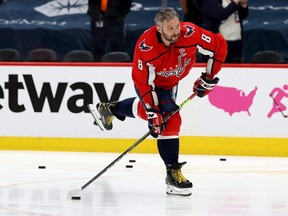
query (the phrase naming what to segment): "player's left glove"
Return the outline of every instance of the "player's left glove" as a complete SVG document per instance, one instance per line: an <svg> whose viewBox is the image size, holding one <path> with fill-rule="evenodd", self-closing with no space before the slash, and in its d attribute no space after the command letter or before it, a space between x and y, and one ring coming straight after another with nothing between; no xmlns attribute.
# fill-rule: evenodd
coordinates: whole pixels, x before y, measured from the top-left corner
<svg viewBox="0 0 288 216"><path fill-rule="evenodd" d="M147 115L148 125L149 130L153 129L152 130L151 135L155 138L157 138L159 134L161 134L164 128L163 129L164 125L162 124L163 118L162 120L162 115L158 109L152 108L148 108L146 112Z"/></svg>
<svg viewBox="0 0 288 216"><path fill-rule="evenodd" d="M219 81L219 79L220 78L216 77L211 80L207 79L206 74L207 73L202 73L202 75L195 81L193 89L193 92L197 91L198 92L197 95L199 97L203 97L211 92L215 86Z"/></svg>

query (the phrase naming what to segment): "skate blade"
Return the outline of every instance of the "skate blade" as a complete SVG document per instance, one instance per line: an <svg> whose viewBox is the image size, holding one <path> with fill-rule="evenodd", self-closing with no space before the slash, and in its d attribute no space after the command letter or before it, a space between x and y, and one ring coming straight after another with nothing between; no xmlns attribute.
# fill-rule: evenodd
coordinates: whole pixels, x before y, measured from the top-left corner
<svg viewBox="0 0 288 216"><path fill-rule="evenodd" d="M95 121L94 120L94 125L100 126L98 127L103 131L104 131L104 127L100 118L97 114L98 111L97 110L96 105L90 104L88 104L88 108L93 117Z"/></svg>
<svg viewBox="0 0 288 216"><path fill-rule="evenodd" d="M186 196L191 196L192 192L191 193L191 188L179 188L169 185L167 185L166 194L171 195Z"/></svg>

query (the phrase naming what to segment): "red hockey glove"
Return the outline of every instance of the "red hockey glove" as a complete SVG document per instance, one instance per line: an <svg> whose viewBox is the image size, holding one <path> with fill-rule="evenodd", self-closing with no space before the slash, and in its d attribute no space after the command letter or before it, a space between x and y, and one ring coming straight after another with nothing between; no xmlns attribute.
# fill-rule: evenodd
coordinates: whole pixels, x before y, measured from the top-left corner
<svg viewBox="0 0 288 216"><path fill-rule="evenodd" d="M219 82L219 78L217 77L213 78L212 80L208 80L206 77L206 73L202 73L202 75L195 81L193 89L194 93L196 91L198 91L197 95L198 97L202 97L210 93L218 82Z"/></svg>
<svg viewBox="0 0 288 216"><path fill-rule="evenodd" d="M158 109L152 108L148 108L146 112L147 115L148 125L149 130L153 129L152 133L150 134L155 138L157 138L159 134L161 134L163 130L162 120L162 115Z"/></svg>

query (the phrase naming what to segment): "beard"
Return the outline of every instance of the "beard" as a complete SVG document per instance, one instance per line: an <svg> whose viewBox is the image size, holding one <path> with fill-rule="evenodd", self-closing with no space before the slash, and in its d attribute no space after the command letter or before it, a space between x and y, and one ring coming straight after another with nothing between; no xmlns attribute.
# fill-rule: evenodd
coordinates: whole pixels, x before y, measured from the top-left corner
<svg viewBox="0 0 288 216"><path fill-rule="evenodd" d="M180 34L181 33L171 35L170 37L163 32L162 31L162 35L165 39L166 40L170 42L170 43L174 43L178 41Z"/></svg>

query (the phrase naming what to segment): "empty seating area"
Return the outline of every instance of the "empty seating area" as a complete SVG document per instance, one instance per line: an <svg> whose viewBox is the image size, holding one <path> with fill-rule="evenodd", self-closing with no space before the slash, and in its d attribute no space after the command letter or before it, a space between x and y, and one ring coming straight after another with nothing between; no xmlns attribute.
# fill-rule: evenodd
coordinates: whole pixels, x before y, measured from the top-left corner
<svg viewBox="0 0 288 216"><path fill-rule="evenodd" d="M63 59L60 59L58 55L54 50L46 48L39 48L31 50L26 56L22 57L20 53L17 49L7 48L2 48L0 51L0 62L56 62L94 62L94 57L91 51L85 50L73 50L66 53ZM108 52L102 57L101 62L131 62L131 58L129 54L125 52Z"/></svg>
<svg viewBox="0 0 288 216"><path fill-rule="evenodd" d="M251 62L254 63L285 63L284 59L282 54L276 51L270 50L263 50L265 51L260 51L255 53L252 58Z"/></svg>
<svg viewBox="0 0 288 216"><path fill-rule="evenodd" d="M46 48L40 48L31 50L26 56L22 57L20 53L17 49L7 48L2 48L0 51L0 62L61 62L94 62L94 57L91 51L85 50L73 50L66 53L63 59L60 59L58 55L54 50ZM281 64L282 63L286 63L281 53L276 51L270 50L264 50L255 53L252 58L250 63L272 64L275 63ZM126 52L114 51L116 52L108 52L101 58L101 62L132 62L131 56ZM196 53L196 62L203 63L202 56Z"/></svg>
<svg viewBox="0 0 288 216"><path fill-rule="evenodd" d="M21 61L21 57L20 53L17 49L7 48L2 48L4 49L0 49L0 61Z"/></svg>

